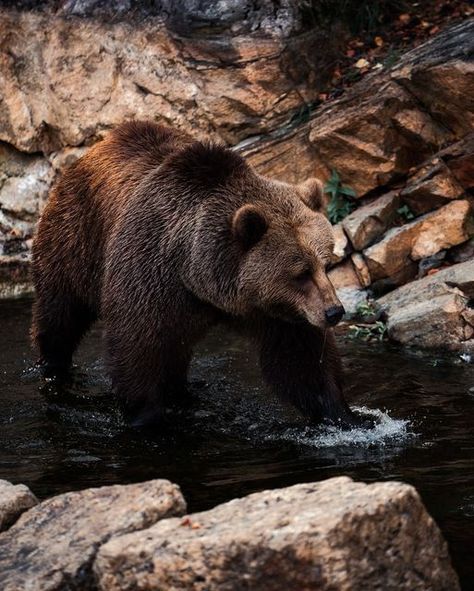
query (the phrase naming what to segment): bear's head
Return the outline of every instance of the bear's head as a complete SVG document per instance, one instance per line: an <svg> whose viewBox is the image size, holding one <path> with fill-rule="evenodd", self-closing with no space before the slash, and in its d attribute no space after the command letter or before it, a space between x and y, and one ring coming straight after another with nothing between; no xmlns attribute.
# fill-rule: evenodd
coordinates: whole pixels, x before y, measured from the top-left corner
<svg viewBox="0 0 474 591"><path fill-rule="evenodd" d="M197 202L197 213L193 220L191 252L184 279L189 289L200 298L229 313L247 317L257 313L291 322L305 322L322 329L335 324L342 318L344 310L327 275L334 244L333 228L322 212L323 195L321 182L312 178L297 186L272 180L258 174L240 156L225 148L197 142L173 158L172 171L181 179L181 191L188 193L190 201Z"/></svg>
<svg viewBox="0 0 474 591"><path fill-rule="evenodd" d="M322 329L337 324L344 314L344 310L328 277L327 273L334 247L334 238L331 225L322 213L322 184L316 179L310 179L298 186L280 183L259 177L254 188L256 198L235 209L231 221L231 232L240 252L239 277L238 285L241 300L250 308L256 307L264 311L267 315L291 322L305 322Z"/></svg>

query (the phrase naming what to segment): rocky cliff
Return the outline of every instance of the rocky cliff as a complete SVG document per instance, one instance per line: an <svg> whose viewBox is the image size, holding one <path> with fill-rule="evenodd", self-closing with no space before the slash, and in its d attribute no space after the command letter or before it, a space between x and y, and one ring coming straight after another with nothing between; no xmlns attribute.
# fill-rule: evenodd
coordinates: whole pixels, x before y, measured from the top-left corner
<svg viewBox="0 0 474 591"><path fill-rule="evenodd" d="M333 57L344 37L343 31L321 30L295 2L247 2L240 0L209 4L197 1L184 3L82 0L4 3L0 23L0 290L7 295L28 289L29 251L35 224L56 173L121 120L133 117L149 118L193 132L196 137L221 140L245 155L261 172L283 180L299 181L313 174L328 179L333 170L356 192L349 214L336 226L337 244L331 277L350 309L369 296L390 298L390 305L381 300L391 337L402 342L413 343L413 334L403 329L407 318L417 317L419 331L435 317L440 319L445 339L420 336L415 344L469 351L474 349L474 327L469 284L474 281L472 198L474 187L474 59L474 21L467 21L447 30L406 55L390 69L381 66L338 99L313 110L310 117L301 117L302 107L313 104L330 73ZM397 299L398 287L410 281L413 300L403 306L417 305L401 323ZM437 307L419 305L425 291L420 281L426 275L440 286ZM462 263L462 281L447 283L436 271Z"/></svg>

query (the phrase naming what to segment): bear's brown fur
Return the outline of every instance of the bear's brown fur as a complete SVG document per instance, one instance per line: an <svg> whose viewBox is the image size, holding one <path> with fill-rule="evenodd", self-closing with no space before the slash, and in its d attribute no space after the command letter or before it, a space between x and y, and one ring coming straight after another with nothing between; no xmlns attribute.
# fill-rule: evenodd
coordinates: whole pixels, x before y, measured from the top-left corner
<svg viewBox="0 0 474 591"><path fill-rule="evenodd" d="M259 341L262 375L271 388L311 418L351 422L353 417L342 395L340 361L329 325L338 321L343 311L325 272L333 247L332 227L317 209L321 195L320 182L312 179L298 186L273 181L257 174L239 155L224 147L197 142L183 133L137 120L121 125L66 170L52 191L38 228L33 249L33 270L36 289L32 334L43 363L57 372L68 367L78 343L93 321L102 317L105 327L107 356L114 386L136 423L153 421L168 399L184 390L193 345L216 322L237 322Z"/></svg>

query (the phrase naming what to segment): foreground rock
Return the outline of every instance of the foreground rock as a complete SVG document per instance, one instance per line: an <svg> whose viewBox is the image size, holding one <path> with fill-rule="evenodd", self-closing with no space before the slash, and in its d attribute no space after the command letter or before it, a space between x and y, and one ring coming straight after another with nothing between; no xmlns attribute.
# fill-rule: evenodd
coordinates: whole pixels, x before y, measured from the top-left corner
<svg viewBox="0 0 474 591"><path fill-rule="evenodd" d="M434 274L403 286L378 300L388 317L388 331L391 338L400 343L429 348L449 349L459 351L474 352L474 315L470 303L474 297L474 259L445 269Z"/></svg>
<svg viewBox="0 0 474 591"><path fill-rule="evenodd" d="M113 539L100 549L94 568L101 591L150 590L239 591L243 589L274 591L283 589L349 591L369 591L379 589L386 591L456 591L459 587L457 578L451 566L446 546L437 527L424 508L416 491L411 486L393 482L367 485L342 477L315 484L302 484L284 489L259 493L221 505L210 511L190 515L182 519L167 519L144 531Z"/></svg>
<svg viewBox="0 0 474 591"><path fill-rule="evenodd" d="M3 531L13 524L23 512L29 509L38 503L38 501L33 493L24 484L14 485L5 480L0 480L0 531Z"/></svg>
<svg viewBox="0 0 474 591"><path fill-rule="evenodd" d="M186 506L178 487L165 480L155 480L140 484L110 486L63 494L43 502L27 512L7 531L0 535L0 590L7 591L26 589L46 591L72 589L85 590L93 587L91 568L98 547L113 536L146 528L163 518L184 514Z"/></svg>

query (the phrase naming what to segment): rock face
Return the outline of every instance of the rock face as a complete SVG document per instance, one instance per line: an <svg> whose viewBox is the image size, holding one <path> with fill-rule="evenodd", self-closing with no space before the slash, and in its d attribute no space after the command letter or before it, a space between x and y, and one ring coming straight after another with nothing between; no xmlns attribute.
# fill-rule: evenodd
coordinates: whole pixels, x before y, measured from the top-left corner
<svg viewBox="0 0 474 591"><path fill-rule="evenodd" d="M94 569L101 591L150 590L156 589L210 591L299 589L368 591L373 589L396 590L454 591L460 587L450 564L446 546L437 527L425 510L415 490L411 486L393 482L367 485L342 477L315 484L302 484L280 490L266 491L231 501L206 512L189 515L183 519L167 519L144 531L115 538L100 548Z"/></svg>
<svg viewBox="0 0 474 591"><path fill-rule="evenodd" d="M24 484L14 485L9 482L4 480L0 480L0 531L5 530L13 524L23 512L29 509L38 503L38 501L32 492Z"/></svg>
<svg viewBox="0 0 474 591"><path fill-rule="evenodd" d="M474 297L474 259L439 271L435 274L408 284L377 300L388 316L388 332L392 339L404 344L434 348L474 352L474 317L470 304Z"/></svg>
<svg viewBox="0 0 474 591"><path fill-rule="evenodd" d="M164 518L184 514L186 506L178 487L165 480L155 480L140 484L110 486L63 494L43 502L28 511L8 530L0 535L0 588L4 591L15 591L20 589L53 590L77 589L82 591L93 587L91 568L98 547L113 536L145 528Z"/></svg>
<svg viewBox="0 0 474 591"><path fill-rule="evenodd" d="M84 18L95 11L78 9L79 2L69 2L58 12L2 10L0 22L0 35L6 44L0 78L0 139L25 152L50 152L95 141L105 130L129 118L150 118L190 131L200 137L218 139L234 144L250 135L269 132L287 122L293 112L316 98L322 84L329 76L328 66L344 36L316 30L306 31L302 10L289 2L283 2L278 9L270 2L260 3L260 10L252 9L252 3L241 0L205 8L203 3L162 3L145 18L104 19ZM325 46L325 52L316 51L319 46ZM91 2L82 2L85 9Z"/></svg>

